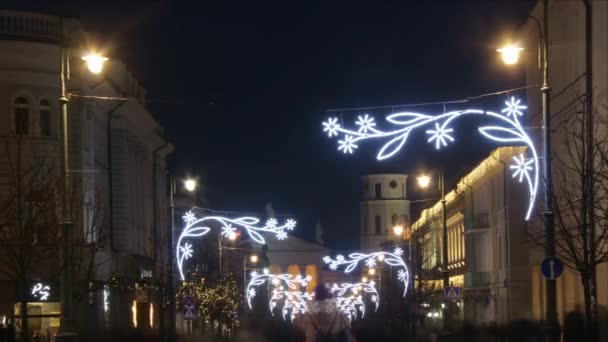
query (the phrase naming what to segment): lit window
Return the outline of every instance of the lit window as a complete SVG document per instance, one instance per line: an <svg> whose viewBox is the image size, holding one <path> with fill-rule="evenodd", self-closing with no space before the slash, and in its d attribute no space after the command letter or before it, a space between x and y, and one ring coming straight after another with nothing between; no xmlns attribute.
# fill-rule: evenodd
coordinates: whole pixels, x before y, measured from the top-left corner
<svg viewBox="0 0 608 342"><path fill-rule="evenodd" d="M29 104L26 98L22 97L17 97L14 102L14 128L15 134L20 135L29 135Z"/></svg>
<svg viewBox="0 0 608 342"><path fill-rule="evenodd" d="M50 102L44 99L40 101L40 113L39 111L40 116L39 121L40 131L40 135L47 137L51 136L51 109Z"/></svg>

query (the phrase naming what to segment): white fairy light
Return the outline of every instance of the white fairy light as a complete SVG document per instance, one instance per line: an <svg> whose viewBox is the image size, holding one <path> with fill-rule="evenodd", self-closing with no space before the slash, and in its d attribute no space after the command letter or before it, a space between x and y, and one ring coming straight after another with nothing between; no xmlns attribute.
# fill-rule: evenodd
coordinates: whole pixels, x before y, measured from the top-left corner
<svg viewBox="0 0 608 342"><path fill-rule="evenodd" d="M108 312L110 307L110 290L108 285L104 285L103 290L103 306L104 312Z"/></svg>
<svg viewBox="0 0 608 342"><path fill-rule="evenodd" d="M344 258L342 255L338 255L335 260L328 256L323 258L324 263L329 265L330 269L335 270L340 266L345 265L344 273L349 273L359 266L360 261L372 269L371 263L375 266L375 261L379 255L383 255L384 261L387 265L399 268L398 274L402 275L397 279L402 282L404 287L403 297L407 294L409 283L409 270L401 256L402 252L400 249L396 248L392 253L383 251L366 254L364 253L352 253L348 255L348 258ZM373 287L375 283L371 281L367 283L363 282L359 284L366 284Z"/></svg>
<svg viewBox="0 0 608 342"><path fill-rule="evenodd" d="M328 132L330 137L334 136L338 137L338 150L351 155L358 147L359 142L375 139L386 141L377 154L377 160L383 160L392 157L402 149L411 133L419 128L431 126L425 132L430 135L428 142L433 143L437 149L447 146L449 142L455 142L453 128L447 128L453 121L461 117L474 115L483 117L492 123L492 125L478 127L478 131L486 138L501 143L519 144L526 145L531 156L517 175L521 181L525 180L528 184L529 198L525 219L529 219L533 210L538 189L539 177L539 159L533 142L520 122L519 118L527 107L521 104L521 100L512 97L505 102L506 108L501 110L501 114L490 111L471 109L453 111L436 115L429 115L418 113L406 112L391 114L386 117L386 121L396 127L392 129L385 130L376 127L374 118L370 116L359 117L355 124L357 128L349 129L338 125L336 117L324 122L324 131ZM374 126L367 124L367 129L362 129L364 123L374 122Z"/></svg>
<svg viewBox="0 0 608 342"><path fill-rule="evenodd" d="M260 222L259 218L251 217L230 218L219 216L209 216L198 218L192 211L188 211L182 217L186 225L182 231L177 241L176 248L176 259L181 281L185 279L183 269L184 261L190 259L194 253L192 244L183 240L191 238L197 238L206 235L211 229L211 227L219 225L221 229L221 235L231 240L237 239L237 232L242 231L246 232L251 239L256 242L261 244L265 244L265 240L261 233L269 233L274 234L276 238L281 240L287 238L287 231L293 230L296 225L296 221L292 219L288 219L284 224L279 225L278 221L271 219L266 222L263 226L257 226Z"/></svg>

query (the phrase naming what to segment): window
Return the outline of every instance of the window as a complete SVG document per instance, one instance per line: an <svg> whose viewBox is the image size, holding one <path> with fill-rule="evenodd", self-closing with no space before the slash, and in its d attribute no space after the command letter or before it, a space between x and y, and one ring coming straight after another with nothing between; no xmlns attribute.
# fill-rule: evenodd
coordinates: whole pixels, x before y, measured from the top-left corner
<svg viewBox="0 0 608 342"><path fill-rule="evenodd" d="M40 101L40 113L39 111L40 117L39 119L40 135L47 137L51 136L51 109L50 102L44 99Z"/></svg>
<svg viewBox="0 0 608 342"><path fill-rule="evenodd" d="M393 226L397 225L398 221L398 215L394 213L391 218L391 222L392 226Z"/></svg>
<svg viewBox="0 0 608 342"><path fill-rule="evenodd" d="M375 198L377 199L381 199L382 197L382 190L381 183L376 183L375 186Z"/></svg>
<svg viewBox="0 0 608 342"><path fill-rule="evenodd" d="M380 235L381 233L381 219L380 215L376 215L375 218L375 233L376 235Z"/></svg>
<svg viewBox="0 0 608 342"><path fill-rule="evenodd" d="M395 180L392 180L389 185L391 185L389 186L393 189L396 189L398 184L397 183Z"/></svg>
<svg viewBox="0 0 608 342"><path fill-rule="evenodd" d="M15 127L14 128L15 134L20 135L29 135L29 104L26 98L22 97L17 97L14 102L14 123Z"/></svg>

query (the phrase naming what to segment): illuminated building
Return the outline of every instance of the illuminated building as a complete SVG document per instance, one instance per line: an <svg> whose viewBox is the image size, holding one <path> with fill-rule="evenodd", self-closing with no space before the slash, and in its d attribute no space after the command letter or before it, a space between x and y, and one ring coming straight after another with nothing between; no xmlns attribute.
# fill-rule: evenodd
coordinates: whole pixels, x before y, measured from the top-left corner
<svg viewBox="0 0 608 342"><path fill-rule="evenodd" d="M74 314L78 320L79 338L83 340L103 327L113 330L131 327L131 301L137 301L138 329L150 329L150 311L158 320L158 295L155 284L163 283L169 256L166 247L166 230L168 226L165 158L174 149L163 136L163 128L144 106L145 91L121 61L109 59L100 74L90 74L81 58L85 32L78 20L42 14L12 11L0 11L0 136L3 151L0 155L0 203L11 200L16 179L7 171L15 166L15 158L19 153L22 171L39 164L41 172L48 172L42 179L60 177L62 154L61 115L58 100L60 93L60 66L59 43L63 38L69 47L70 77L66 86L71 95L68 108L70 171L70 183L75 195L72 205L73 233L78 245L74 254L93 261L92 277L85 276L83 263L76 266L83 273L74 274L74 291L82 295L74 302ZM48 329L55 332L59 325L59 275L50 272L59 268L57 254L34 259L27 271L28 280L49 284L50 292L46 301L28 297L30 337L35 330ZM0 298L0 317L22 312L15 307L18 292L16 279L6 276L7 272L0 272L0 287L4 293ZM37 250L37 246L52 242L49 225L30 223L25 228L32 232L27 243L28 249ZM9 267L9 260L4 260L8 252L0 255L0 267ZM32 206L43 201L24 200L23 206ZM3 233L10 232L15 226L2 226ZM97 97L116 97L112 101ZM88 244L91 248L79 248Z"/></svg>

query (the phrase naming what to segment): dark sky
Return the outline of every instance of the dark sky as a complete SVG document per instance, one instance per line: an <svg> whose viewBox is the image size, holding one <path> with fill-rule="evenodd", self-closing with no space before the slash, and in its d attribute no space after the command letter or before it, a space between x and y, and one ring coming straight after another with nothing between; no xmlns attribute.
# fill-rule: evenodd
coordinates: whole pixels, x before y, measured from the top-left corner
<svg viewBox="0 0 608 342"><path fill-rule="evenodd" d="M148 91L149 107L165 128L167 136L176 148L172 163L176 174L199 174L212 208L261 213L266 202L271 202L277 212L293 214L299 220L298 234L311 239L315 221L320 218L325 228L328 245L334 248L352 248L358 244L359 176L369 172L399 172L416 174L422 168L443 167L452 181L461 175L494 146L485 142L474 132L470 121L456 126L458 142L439 155L424 141L423 136L413 137L401 154L389 162L377 162L374 157L380 145L367 143L352 157L336 151L336 142L322 134L321 123L327 116L326 109L399 104L455 99L523 86L522 70L507 70L499 62L495 50L525 19L534 1L499 0L481 1L299 1L30 1L9 1L9 8L48 12L80 17L88 30L96 33L102 44L110 48L109 57L123 59ZM505 100L503 95L470 105L498 106ZM337 114L351 124L360 111L345 111ZM442 105L417 109L431 113L444 111ZM389 109L368 111L378 117L387 113ZM419 199L427 194L411 194Z"/></svg>

